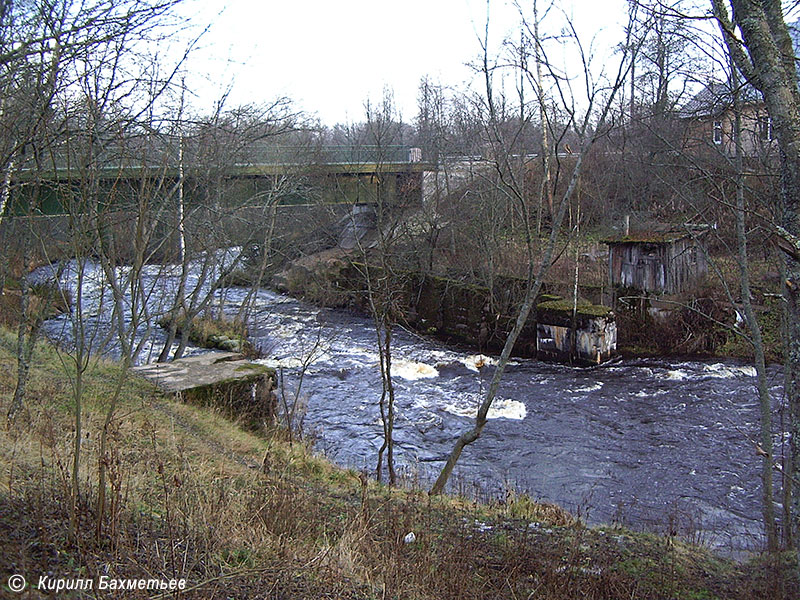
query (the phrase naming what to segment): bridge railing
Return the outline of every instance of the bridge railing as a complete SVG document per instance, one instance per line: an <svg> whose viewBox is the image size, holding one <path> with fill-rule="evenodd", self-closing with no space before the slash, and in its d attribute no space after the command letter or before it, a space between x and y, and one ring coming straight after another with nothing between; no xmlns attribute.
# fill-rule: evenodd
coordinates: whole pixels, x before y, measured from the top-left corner
<svg viewBox="0 0 800 600"><path fill-rule="evenodd" d="M250 160L254 164L313 164L328 165L381 164L399 164L421 162L422 158L420 149L404 145L394 145L386 146L364 145L342 146L333 145L313 146L281 146L262 144L264 145L253 145L243 152L243 156Z"/></svg>
<svg viewBox="0 0 800 600"><path fill-rule="evenodd" d="M405 145L376 146L372 145L321 145L287 146L264 143L255 143L243 146L224 156L215 156L204 151L202 146L187 140L184 144L183 160L185 168L216 163L221 167L241 165L281 165L304 166L322 165L331 166L342 165L401 164L418 163L422 161L421 149ZM93 156L94 168L103 170L149 168L163 168L176 169L179 165L179 143L176 139L174 144L165 143L146 151L108 147ZM79 171L82 157L74 156L70 159L67 154L75 151L70 149L65 152L54 151L44 158L45 169ZM33 170L33 161L29 164L19 164L19 171Z"/></svg>

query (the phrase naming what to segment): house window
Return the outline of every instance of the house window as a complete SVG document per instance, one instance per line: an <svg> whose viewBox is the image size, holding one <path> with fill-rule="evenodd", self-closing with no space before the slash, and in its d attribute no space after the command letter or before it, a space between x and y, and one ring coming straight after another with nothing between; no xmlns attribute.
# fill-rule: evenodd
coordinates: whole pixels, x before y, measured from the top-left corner
<svg viewBox="0 0 800 600"><path fill-rule="evenodd" d="M714 144L722 144L722 120L715 120L713 123L713 140Z"/></svg>
<svg viewBox="0 0 800 600"><path fill-rule="evenodd" d="M758 127L759 139L763 142L767 142L772 141L773 137L772 130L772 125L770 117L766 116L762 117L759 117L758 123Z"/></svg>

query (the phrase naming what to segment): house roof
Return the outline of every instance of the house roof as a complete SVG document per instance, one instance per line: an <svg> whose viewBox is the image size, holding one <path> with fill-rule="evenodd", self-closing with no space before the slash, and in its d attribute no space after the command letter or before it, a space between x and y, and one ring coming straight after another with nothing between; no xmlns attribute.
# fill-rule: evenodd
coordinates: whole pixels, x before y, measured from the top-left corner
<svg viewBox="0 0 800 600"><path fill-rule="evenodd" d="M695 118L719 115L733 104L733 97L729 82L714 81L709 83L693 97L678 111L681 118ZM752 104L762 102L762 97L760 92L748 83L744 82L739 89L741 100L747 104ZM796 57L800 57L800 19L788 25L788 30L791 37ZM796 61L798 80L800 80L800 61Z"/></svg>
<svg viewBox="0 0 800 600"><path fill-rule="evenodd" d="M728 83L718 82L711 82L687 102L679 111L681 118L696 118L720 115L733 104L733 93ZM758 103L762 101L761 93L750 85L746 83L739 87L740 98L743 102L749 104Z"/></svg>

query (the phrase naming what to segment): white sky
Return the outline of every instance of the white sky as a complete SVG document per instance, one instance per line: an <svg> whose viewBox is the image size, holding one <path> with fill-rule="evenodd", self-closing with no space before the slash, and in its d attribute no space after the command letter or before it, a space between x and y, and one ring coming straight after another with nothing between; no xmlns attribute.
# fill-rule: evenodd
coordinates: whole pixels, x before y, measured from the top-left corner
<svg viewBox="0 0 800 600"><path fill-rule="evenodd" d="M208 112L224 90L231 86L228 105L266 102L279 96L290 96L300 108L317 115L325 125L363 121L365 100L380 101L385 86L391 88L404 121L413 121L420 78L426 75L443 84L458 86L471 78L471 70L465 65L478 57L486 15L486 0L230 0L224 5L213 0L193 0L188 6L197 25L213 23L187 67L187 82L195 96L192 103L199 112ZM562 0L588 38L597 33L618 39L625 0ZM517 40L518 11L511 0L492 0L490 37L497 43L510 33ZM520 2L530 12L531 2Z"/></svg>

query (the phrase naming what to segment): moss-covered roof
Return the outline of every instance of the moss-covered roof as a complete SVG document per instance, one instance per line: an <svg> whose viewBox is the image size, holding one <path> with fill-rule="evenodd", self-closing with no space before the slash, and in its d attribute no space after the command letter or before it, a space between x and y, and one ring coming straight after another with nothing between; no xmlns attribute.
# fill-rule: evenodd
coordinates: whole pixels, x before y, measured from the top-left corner
<svg viewBox="0 0 800 600"><path fill-rule="evenodd" d="M635 232L627 235L623 235L615 237L603 239L601 243L610 244L636 243L647 244L660 244L671 243L682 239L691 237L689 233L685 232Z"/></svg>
<svg viewBox="0 0 800 600"><path fill-rule="evenodd" d="M607 306L585 303L579 303L577 306L577 314L582 316L591 317L606 317L612 312L611 308ZM568 313L571 314L573 309L573 302L570 300L563 299L561 300L551 300L539 303L537 306L537 311L548 311Z"/></svg>
<svg viewBox="0 0 800 600"><path fill-rule="evenodd" d="M599 240L603 243L608 244L640 243L643 244L666 244L685 239L701 235L707 231L708 227L700 225L667 226L657 227L651 230L643 230L631 232L627 234L618 235Z"/></svg>

